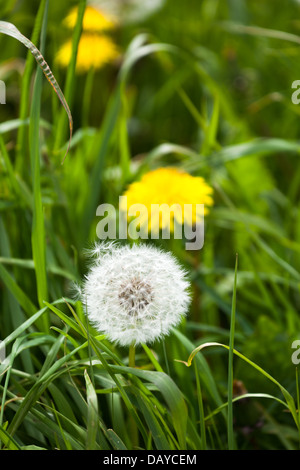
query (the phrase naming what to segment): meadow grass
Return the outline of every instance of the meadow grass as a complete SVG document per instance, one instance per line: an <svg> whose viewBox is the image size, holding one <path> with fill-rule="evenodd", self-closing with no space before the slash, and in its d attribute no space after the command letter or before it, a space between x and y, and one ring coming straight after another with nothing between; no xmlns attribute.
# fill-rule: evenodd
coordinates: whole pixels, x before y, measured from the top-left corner
<svg viewBox="0 0 300 470"><path fill-rule="evenodd" d="M0 440L2 449L117 449L175 450L236 449L299 449L300 442L298 370L291 360L293 340L299 339L300 232L299 193L300 178L298 128L299 108L291 102L292 82L300 77L298 3L290 1L284 11L279 0L270 4L214 0L166 1L160 10L131 24L122 19L117 30L111 33L123 52L119 61L83 75L76 72L76 53L82 32L86 1L61 3L45 1L1 6L1 20L11 22L43 53L72 112L74 131L69 143L68 116L57 95L44 76L30 51L14 38L1 34L0 78L6 82L7 104L0 107L0 336L7 355L0 365ZM163 340L136 348L134 363L127 348L114 345L90 326L81 303L72 296L72 282L80 282L89 267L83 252L96 240L96 207L103 202L118 206L118 199L130 183L149 170L169 164L203 177L214 187L214 206L205 220L205 242L202 251L185 251L183 240L152 241L173 252L190 273L193 301L188 317ZM67 71L60 68L55 60L59 45L72 34L73 52ZM60 25L73 5L80 6L76 25L71 34Z"/></svg>

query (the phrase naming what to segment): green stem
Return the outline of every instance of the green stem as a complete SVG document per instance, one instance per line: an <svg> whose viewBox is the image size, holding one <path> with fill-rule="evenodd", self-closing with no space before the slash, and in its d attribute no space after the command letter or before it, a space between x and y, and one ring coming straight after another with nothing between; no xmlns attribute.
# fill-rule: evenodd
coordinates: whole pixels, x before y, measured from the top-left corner
<svg viewBox="0 0 300 470"><path fill-rule="evenodd" d="M299 443L299 449L300 447L300 399L299 382L298 373L298 369L296 366L296 383L297 401L297 409L298 425Z"/></svg>
<svg viewBox="0 0 300 470"><path fill-rule="evenodd" d="M95 68L92 66L89 70L86 79L83 98L82 113L82 127L88 127L89 123L89 112L91 108L91 102L92 96L93 84L95 73Z"/></svg>
<svg viewBox="0 0 300 470"><path fill-rule="evenodd" d="M132 445L132 449L134 449L138 448L139 444L139 436L137 424L135 420L132 415L129 418L129 426ZM135 344L133 341L129 347L129 367L135 368Z"/></svg>
<svg viewBox="0 0 300 470"><path fill-rule="evenodd" d="M135 365L135 343L132 343L129 347L129 367L133 367L134 369Z"/></svg>
<svg viewBox="0 0 300 470"><path fill-rule="evenodd" d="M200 423L202 450L206 450L206 432L204 416L203 398L202 395L200 379L196 361L194 363L195 373L197 388L198 405L199 409L199 415Z"/></svg>
<svg viewBox="0 0 300 470"><path fill-rule="evenodd" d="M231 319L230 328L229 352L228 369L228 450L235 450L234 434L233 429L233 364L234 344L235 322L236 300L236 293L237 275L238 255L236 254L235 270L234 285L232 303Z"/></svg>
<svg viewBox="0 0 300 470"><path fill-rule="evenodd" d="M86 0L79 0L78 13L72 41L72 52L70 62L68 67L65 86L64 90L64 94L66 101L69 105L70 110L71 109L74 96L75 89L76 73L76 65L77 53L80 39L82 31L82 24L86 6ZM64 110L62 109L58 117L57 122L56 134L55 139L54 150L58 151L63 141L66 128L66 123L64 114Z"/></svg>
<svg viewBox="0 0 300 470"><path fill-rule="evenodd" d="M40 308L45 307L43 302L48 300L48 293L46 265L46 245L45 236L44 213L42 197L40 159L41 161L40 150L40 120L41 104L42 82L42 69L38 66L33 89L33 95L30 112L29 139L32 178L33 194L33 206L32 229L31 241L32 247L32 252L36 275L37 291L38 300ZM46 0L43 14L43 18L41 30L40 47L41 54L44 54L46 39L46 31L47 25L49 0ZM43 319L45 331L49 331L49 319L47 314Z"/></svg>

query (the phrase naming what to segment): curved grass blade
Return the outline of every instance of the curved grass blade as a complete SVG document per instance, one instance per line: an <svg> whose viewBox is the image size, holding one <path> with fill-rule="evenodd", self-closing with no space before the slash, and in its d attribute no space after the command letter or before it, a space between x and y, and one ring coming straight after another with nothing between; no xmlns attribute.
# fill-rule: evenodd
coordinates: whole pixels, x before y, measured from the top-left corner
<svg viewBox="0 0 300 470"><path fill-rule="evenodd" d="M248 398L264 398L271 399L278 402L279 403L284 407L288 409L289 408L287 404L282 400L272 395L264 393L245 393L247 394L240 395L232 399L232 403ZM207 421L210 420L213 416L217 415L220 411L228 406L228 402L226 402L210 413L209 415L204 418L206 422Z"/></svg>
<svg viewBox="0 0 300 470"><path fill-rule="evenodd" d="M63 438L58 424L49 415L48 409L53 413L53 408L44 403L44 407L46 408L46 411L40 411L35 407L28 413L27 418L28 422L33 423L39 431L45 435L50 442L55 442L55 445L57 445L56 441L53 439L57 440L60 446L63 446L64 444ZM64 429L64 435L70 444L73 450L84 450L83 442L85 435L84 430L64 416L56 410L55 414L62 421L68 422L69 425L73 427L72 433Z"/></svg>
<svg viewBox="0 0 300 470"><path fill-rule="evenodd" d="M63 367L77 352L86 347L87 347L87 343L83 343L83 344L73 350L72 351L56 361L34 384L30 390L27 393L22 401L20 406L14 416L9 426L8 430L12 436L17 430L26 417L28 413L53 380L63 373L65 373L65 369Z"/></svg>
<svg viewBox="0 0 300 470"><path fill-rule="evenodd" d="M0 438L1 440L4 444L7 449L12 450L21 450L21 449L18 444L3 427L0 427Z"/></svg>
<svg viewBox="0 0 300 470"><path fill-rule="evenodd" d="M19 347L23 340L23 337L19 338L17 338L17 339L13 346L11 355L10 360L9 367L7 371L5 382L2 394L1 406L0 413L0 425L2 428L3 422L4 410L8 386L10 379L11 369L17 353L17 351ZM1 445L1 440L0 443Z"/></svg>
<svg viewBox="0 0 300 470"><path fill-rule="evenodd" d="M300 44L300 36L283 31L266 28L255 26L251 26L229 22L224 22L220 25L226 30L234 33L245 34L256 36L266 37L283 41L286 41L298 44Z"/></svg>
<svg viewBox="0 0 300 470"><path fill-rule="evenodd" d="M73 121L70 109L66 101L62 91L55 78L49 66L45 60L43 56L37 47L27 38L11 23L3 21L0 21L0 32L16 39L28 48L34 57L41 68L48 81L54 90L58 97L68 116L70 133L69 144L62 163L63 163L67 154L69 150L72 137L73 129Z"/></svg>
<svg viewBox="0 0 300 470"><path fill-rule="evenodd" d="M2 341L2 342L5 346L6 347L20 335L27 329L35 322L38 321L39 317L44 314L47 310L48 306L43 308L37 311L37 309L30 313L30 318L28 319L17 328ZM62 299L58 299L55 303L56 304L62 303L63 301Z"/></svg>
<svg viewBox="0 0 300 470"><path fill-rule="evenodd" d="M263 369L245 356L235 349L233 349L233 353L241 359L246 362L279 387L285 399L291 413L298 429L299 423L298 416L294 400L292 396L285 387L282 386L276 379ZM187 367L190 367L194 358L198 352L207 347L215 346L219 346L229 350L229 346L221 343L215 342L208 342L201 345L194 349L190 355L187 361L175 360L178 362L184 363Z"/></svg>

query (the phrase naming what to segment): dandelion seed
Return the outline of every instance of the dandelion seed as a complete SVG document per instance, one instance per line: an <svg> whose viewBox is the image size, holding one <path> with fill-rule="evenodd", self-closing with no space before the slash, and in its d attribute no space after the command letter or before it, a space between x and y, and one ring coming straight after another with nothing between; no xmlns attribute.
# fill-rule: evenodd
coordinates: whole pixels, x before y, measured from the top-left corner
<svg viewBox="0 0 300 470"><path fill-rule="evenodd" d="M82 287L81 298L91 324L100 332L106 334L109 339L123 345L150 343L170 332L171 327L176 326L186 314L190 303L189 284L186 273L172 255L155 247L143 245L123 246L116 244L101 243L90 252L94 259Z"/></svg>

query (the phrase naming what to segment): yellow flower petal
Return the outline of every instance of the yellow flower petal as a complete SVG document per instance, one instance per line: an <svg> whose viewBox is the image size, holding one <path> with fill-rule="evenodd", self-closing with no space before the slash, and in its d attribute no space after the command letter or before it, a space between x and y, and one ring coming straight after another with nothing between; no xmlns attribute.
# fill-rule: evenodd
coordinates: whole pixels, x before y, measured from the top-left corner
<svg viewBox="0 0 300 470"><path fill-rule="evenodd" d="M213 190L202 177L196 177L189 174L176 168L168 167L166 168L160 168L144 174L140 181L132 183L123 195L127 197L127 207L137 203L145 205L148 211L149 219L144 223L148 224L148 231L153 231L167 227L172 231L174 230L174 221L182 225L185 222L191 225L202 219L202 212L197 206L197 204L204 204L204 215L209 214L209 209L213 204ZM119 207L121 211L127 210L124 204ZM190 208L185 211L185 205ZM157 203L157 207L153 206Z"/></svg>
<svg viewBox="0 0 300 470"><path fill-rule="evenodd" d="M76 69L78 73L85 73L92 67L98 69L105 65L114 61L120 54L116 45L109 37L97 34L83 33L78 46ZM72 41L68 40L59 50L56 59L58 64L64 67L68 66L71 58L72 48Z"/></svg>
<svg viewBox="0 0 300 470"><path fill-rule="evenodd" d="M110 30L116 27L117 21L112 17L103 12L98 9L91 6L87 6L84 13L83 22L83 32L102 32L106 30ZM65 18L64 22L67 27L71 29L75 27L77 19L78 11L78 7L74 7L70 12L69 15Z"/></svg>

